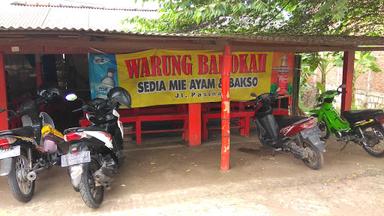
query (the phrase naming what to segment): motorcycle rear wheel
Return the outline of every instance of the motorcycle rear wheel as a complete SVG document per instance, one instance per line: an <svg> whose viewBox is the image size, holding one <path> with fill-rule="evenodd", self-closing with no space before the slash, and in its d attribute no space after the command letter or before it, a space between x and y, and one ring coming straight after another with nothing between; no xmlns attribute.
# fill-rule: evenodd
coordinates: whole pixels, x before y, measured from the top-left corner
<svg viewBox="0 0 384 216"><path fill-rule="evenodd" d="M380 136L373 131L373 127L368 128L363 131L365 137L367 137L367 139L372 139L376 138L378 139L378 143L373 145L372 144L363 142L362 145L365 151L372 156L377 157L383 157L384 155L384 132L383 128L380 127L382 126L379 126L375 127L376 132L381 134ZM371 129L370 131L368 130Z"/></svg>
<svg viewBox="0 0 384 216"><path fill-rule="evenodd" d="M309 143L307 142L309 141L304 140L303 142L303 146L305 150L309 153L308 158L303 159L304 164L308 167L314 170L318 170L322 168L324 164L324 157L322 152L313 145Z"/></svg>
<svg viewBox="0 0 384 216"><path fill-rule="evenodd" d="M27 178L28 170L27 165L28 167L29 162L26 151L27 152L28 151L23 148L22 147L20 156L12 158L11 172L8 175L8 184L15 199L16 199L21 202L27 203L31 200L34 194L35 188L35 181L29 181Z"/></svg>
<svg viewBox="0 0 384 216"><path fill-rule="evenodd" d="M92 159L90 163L84 165L83 169L84 169L82 174L81 179L79 186L79 190L82 198L86 205L91 208L99 208L103 200L104 196L104 187L102 186L96 186L96 183L93 175L100 167L99 163L96 160Z"/></svg>

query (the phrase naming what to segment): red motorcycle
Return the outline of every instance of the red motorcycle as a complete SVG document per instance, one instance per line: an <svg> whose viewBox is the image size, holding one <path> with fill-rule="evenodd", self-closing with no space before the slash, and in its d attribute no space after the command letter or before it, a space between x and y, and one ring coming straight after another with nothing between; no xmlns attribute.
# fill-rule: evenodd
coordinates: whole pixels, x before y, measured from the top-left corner
<svg viewBox="0 0 384 216"><path fill-rule="evenodd" d="M292 153L295 157L302 160L306 165L312 169L319 170L324 164L323 153L325 150L325 143L320 138L320 131L318 127L316 118L311 117L291 116L285 116L277 117L272 114L273 109L272 107L272 103L277 100L277 95L268 93L257 96L253 92L251 96L255 97L254 102L255 115L256 131L259 139L262 144L273 148L278 151L280 150Z"/></svg>

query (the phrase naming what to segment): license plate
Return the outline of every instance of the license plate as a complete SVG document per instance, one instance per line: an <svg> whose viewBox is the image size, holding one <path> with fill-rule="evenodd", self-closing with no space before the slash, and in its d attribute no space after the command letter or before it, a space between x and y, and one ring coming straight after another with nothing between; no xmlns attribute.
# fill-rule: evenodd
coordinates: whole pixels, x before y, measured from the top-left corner
<svg viewBox="0 0 384 216"><path fill-rule="evenodd" d="M90 151L80 151L80 152L72 154L68 154L64 155L61 156L61 165L62 167L66 167L78 164L89 163L91 160Z"/></svg>
<svg viewBox="0 0 384 216"><path fill-rule="evenodd" d="M20 155L20 146L18 145L16 146L11 146L10 148L6 149L0 149L0 159L11 158L11 157L15 157Z"/></svg>

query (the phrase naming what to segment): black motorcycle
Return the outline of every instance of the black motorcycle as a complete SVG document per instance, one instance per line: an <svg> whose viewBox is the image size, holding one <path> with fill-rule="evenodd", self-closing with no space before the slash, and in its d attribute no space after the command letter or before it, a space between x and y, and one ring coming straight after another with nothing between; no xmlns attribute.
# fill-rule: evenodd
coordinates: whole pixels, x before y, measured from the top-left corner
<svg viewBox="0 0 384 216"><path fill-rule="evenodd" d="M262 144L273 148L276 150L281 150L292 153L296 157L301 160L309 167L316 170L321 168L324 162L323 155L325 148L324 142L320 140L319 132L320 132L315 118L311 117L290 116L276 117L272 114L272 103L277 100L277 95L268 93L267 93L256 96L256 94L251 94L251 96L255 97L254 104L255 115L256 131L260 141Z"/></svg>
<svg viewBox="0 0 384 216"><path fill-rule="evenodd" d="M0 112L9 111L12 117L20 117L23 127L10 130L0 131L0 176L7 176L9 185L13 195L16 199L22 202L27 202L31 200L33 196L35 187L35 181L37 177L37 173L54 165L60 162L60 158L61 152L65 151L66 145L63 139L63 135L55 129L55 125L51 117L46 112L39 112L40 105L46 104L61 94L57 88L39 90L37 98L33 100L28 100L21 104L17 111L13 111L0 108Z"/></svg>
<svg viewBox="0 0 384 216"><path fill-rule="evenodd" d="M131 98L128 92L124 89L119 87L115 87L108 92L107 99L102 99L98 98L83 106L79 110L83 110L86 114L86 118L91 122L91 126L84 128L71 128L64 131L64 139L70 143L69 153L61 157L61 163L62 167L68 167L72 185L76 191L80 192L82 198L86 205L92 208L98 208L103 201L104 189L110 188L113 177L117 172L122 159L123 139L123 125L119 118L119 114L117 110L121 104L129 108L131 104ZM72 94L65 97L71 101L76 100L77 96Z"/></svg>

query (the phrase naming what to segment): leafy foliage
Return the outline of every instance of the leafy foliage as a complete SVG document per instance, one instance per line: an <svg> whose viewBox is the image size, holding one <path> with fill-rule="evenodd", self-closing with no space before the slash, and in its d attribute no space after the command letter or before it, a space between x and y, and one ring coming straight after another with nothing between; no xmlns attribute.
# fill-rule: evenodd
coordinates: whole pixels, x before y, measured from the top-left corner
<svg viewBox="0 0 384 216"><path fill-rule="evenodd" d="M137 17L125 21L135 24L137 31L192 33L215 33L226 34L230 33L253 34L274 34L278 33L289 34L334 34L357 35L384 35L384 0L378 0L269 0L228 0L224 1L218 0L156 0L159 2L161 15L159 19L149 19Z"/></svg>
<svg viewBox="0 0 384 216"><path fill-rule="evenodd" d="M302 54L302 61L301 84L301 94L302 94L312 88L307 84L309 77L316 75L317 70L321 75L321 82L316 82L316 95L324 91L325 91L326 81L326 77L329 72L335 67L343 67L343 57L342 53L338 52L334 53L330 52L322 52L320 53L312 53ZM370 71L375 73L382 72L382 70L378 64L375 56L370 52L359 52L355 52L354 75L353 92L355 92L355 81L363 74ZM300 97L302 100L307 99L302 95ZM354 107L355 100L353 96L352 102ZM306 102L302 104L309 104Z"/></svg>
<svg viewBox="0 0 384 216"><path fill-rule="evenodd" d="M303 82L307 82L308 77L315 75L316 71L319 71L321 76L321 81L316 83L317 88L320 92L320 93L325 91L326 85L326 77L329 72L336 66L341 66L337 64L340 62L341 56L334 53L328 52L322 52L318 53L312 53L302 54L302 61L303 59L302 66L302 72L301 79L304 79Z"/></svg>

